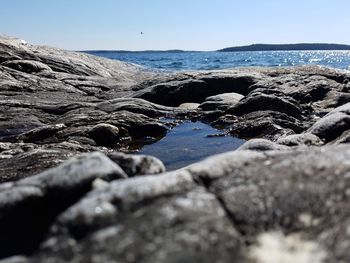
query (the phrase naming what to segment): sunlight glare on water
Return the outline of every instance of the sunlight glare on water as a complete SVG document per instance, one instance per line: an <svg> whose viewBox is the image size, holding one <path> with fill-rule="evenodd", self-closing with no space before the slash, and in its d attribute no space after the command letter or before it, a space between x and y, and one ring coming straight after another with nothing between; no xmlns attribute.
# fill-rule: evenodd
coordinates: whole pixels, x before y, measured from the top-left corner
<svg viewBox="0 0 350 263"><path fill-rule="evenodd" d="M242 67L261 66L265 67L278 66L285 66L308 65L312 64L342 69L350 69L350 51L262 51L240 52L126 52L104 51L88 51L91 54L138 64L145 66L152 69L163 70L203 70L220 69L236 67Z"/></svg>

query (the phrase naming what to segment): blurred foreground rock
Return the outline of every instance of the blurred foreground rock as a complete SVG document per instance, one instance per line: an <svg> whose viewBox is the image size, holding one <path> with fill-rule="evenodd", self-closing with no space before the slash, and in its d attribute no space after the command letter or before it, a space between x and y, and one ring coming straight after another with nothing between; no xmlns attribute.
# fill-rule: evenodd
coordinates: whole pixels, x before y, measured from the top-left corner
<svg viewBox="0 0 350 263"><path fill-rule="evenodd" d="M22 256L23 262L230 262L268 262L263 259L269 257L268 253L281 253L297 262L346 262L350 260L349 228L350 168L350 147L346 145L330 146L262 151L241 150L218 155L179 170L165 173L128 178L125 172L115 163L100 153L85 154L68 161L58 167L20 181L0 185L0 207L1 257L35 252L29 256ZM280 251L280 246L286 246L285 251ZM12 262L8 259L2 262Z"/></svg>

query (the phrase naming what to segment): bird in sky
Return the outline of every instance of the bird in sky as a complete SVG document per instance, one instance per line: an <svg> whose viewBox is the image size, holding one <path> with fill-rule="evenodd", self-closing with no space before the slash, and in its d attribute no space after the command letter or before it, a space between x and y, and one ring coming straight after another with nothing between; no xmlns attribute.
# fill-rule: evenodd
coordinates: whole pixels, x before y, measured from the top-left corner
<svg viewBox="0 0 350 263"><path fill-rule="evenodd" d="M145 33L141 32L139 33L142 35Z"/></svg>

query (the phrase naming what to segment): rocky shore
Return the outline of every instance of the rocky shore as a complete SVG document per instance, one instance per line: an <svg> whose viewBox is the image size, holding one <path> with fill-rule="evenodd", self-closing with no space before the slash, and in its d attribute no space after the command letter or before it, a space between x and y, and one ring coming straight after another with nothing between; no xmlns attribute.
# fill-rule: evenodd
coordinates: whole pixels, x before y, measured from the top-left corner
<svg viewBox="0 0 350 263"><path fill-rule="evenodd" d="M350 73L333 69L310 66L286 68L247 68L212 71L165 73L154 72L136 65L96 57L85 54L29 44L22 40L0 36L0 258L2 263L49 262L253 262L259 263L296 262L350 262L350 145ZM203 121L229 135L248 140L238 150L214 156L175 171L167 171L161 161L154 157L135 154L146 142L159 140L180 120Z"/></svg>

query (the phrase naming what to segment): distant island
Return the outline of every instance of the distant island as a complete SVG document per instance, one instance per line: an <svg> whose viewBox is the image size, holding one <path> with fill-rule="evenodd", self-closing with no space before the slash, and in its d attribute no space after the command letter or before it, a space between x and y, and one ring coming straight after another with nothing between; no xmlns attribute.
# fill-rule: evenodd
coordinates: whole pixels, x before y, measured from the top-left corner
<svg viewBox="0 0 350 263"><path fill-rule="evenodd" d="M350 45L339 44L319 43L301 43L297 44L255 44L244 46L230 47L218 50L220 52L231 52L252 51L283 51L306 50L350 50Z"/></svg>
<svg viewBox="0 0 350 263"><path fill-rule="evenodd" d="M233 52L256 51L286 51L309 50L350 50L350 45L340 44L318 43L300 43L298 44L255 44L243 46L231 47L220 49L215 51L222 52ZM142 50L138 51L128 50L84 50L78 51L95 55L100 55L104 53L175 53L198 52L203 52L205 51L186 50L174 49L169 50Z"/></svg>

